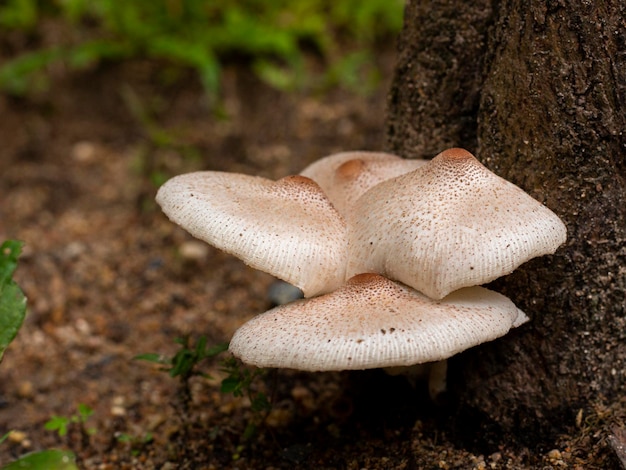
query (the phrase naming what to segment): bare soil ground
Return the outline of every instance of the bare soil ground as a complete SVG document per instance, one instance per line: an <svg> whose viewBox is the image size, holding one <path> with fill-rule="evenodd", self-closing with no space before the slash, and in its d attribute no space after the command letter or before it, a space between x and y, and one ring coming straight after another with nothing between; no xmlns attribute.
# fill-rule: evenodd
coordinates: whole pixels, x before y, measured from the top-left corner
<svg viewBox="0 0 626 470"><path fill-rule="evenodd" d="M222 113L212 112L201 89L192 77L164 84L167 69L138 61L65 76L54 81L50 93L23 99L0 96L0 241L11 237L26 242L17 277L29 300L28 318L0 367L0 436L10 430L16 431L0 447L0 463L6 463L28 451L59 447L75 451L82 469L456 469L619 468L606 440L607 429L617 422L613 411L599 408L585 414L570 433L545 443L478 429L460 419L453 405L438 407L430 403L424 390L411 388L405 380L375 371L312 374L293 371L271 371L253 385L272 397L273 407L267 416L252 413L249 400L220 393L220 359L203 368L213 379L193 378L187 411L179 382L149 363L132 360L135 355L153 351L172 356L177 350L176 337L206 335L212 345L226 342L241 323L270 307L267 292L273 279L208 246L195 244L189 235L169 222L154 203L155 177L202 169L234 171L276 178L297 172L317 158L341 150L360 149L381 150L384 145L385 80L373 96L365 97L336 89L322 93L280 93L255 80L244 66L226 68ZM95 409L86 426L95 430L87 435L74 425L65 438L43 428L52 415L72 416L80 403ZM391 75L395 54L386 49L380 59L387 80ZM250 423L258 425L251 438L244 431Z"/></svg>

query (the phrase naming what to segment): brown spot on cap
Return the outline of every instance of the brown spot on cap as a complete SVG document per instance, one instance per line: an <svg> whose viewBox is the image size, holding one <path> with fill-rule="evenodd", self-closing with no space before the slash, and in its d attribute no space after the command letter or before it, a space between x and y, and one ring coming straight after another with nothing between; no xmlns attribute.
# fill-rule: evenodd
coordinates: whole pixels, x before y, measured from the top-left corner
<svg viewBox="0 0 626 470"><path fill-rule="evenodd" d="M347 161L339 166L336 171L336 176L342 179L352 179L357 177L363 170L365 166L365 162L360 159L353 159Z"/></svg>
<svg viewBox="0 0 626 470"><path fill-rule="evenodd" d="M435 158L445 161L450 162L464 162L470 160L476 160L472 154L466 150L461 148L452 148L444 151L437 155Z"/></svg>

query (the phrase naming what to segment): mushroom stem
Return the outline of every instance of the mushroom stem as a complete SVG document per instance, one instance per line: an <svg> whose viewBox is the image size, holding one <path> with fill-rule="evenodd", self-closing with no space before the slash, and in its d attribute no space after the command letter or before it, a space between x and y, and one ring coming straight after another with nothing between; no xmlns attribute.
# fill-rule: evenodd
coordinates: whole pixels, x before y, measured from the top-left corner
<svg viewBox="0 0 626 470"><path fill-rule="evenodd" d="M415 388L418 381L427 379L429 395L433 403L441 403L443 394L447 391L447 358L443 360L421 364L417 364L409 366L386 367L382 369L391 376L404 375L410 384Z"/></svg>
<svg viewBox="0 0 626 470"><path fill-rule="evenodd" d="M441 403L443 395L447 390L447 358L430 364L430 369L428 379L428 385L429 395L432 401L436 403Z"/></svg>

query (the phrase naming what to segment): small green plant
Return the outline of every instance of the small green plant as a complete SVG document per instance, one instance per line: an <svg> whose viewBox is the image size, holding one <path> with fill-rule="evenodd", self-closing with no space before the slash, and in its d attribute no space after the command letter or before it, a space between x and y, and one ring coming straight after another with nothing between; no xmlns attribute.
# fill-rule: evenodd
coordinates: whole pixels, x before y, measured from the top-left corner
<svg viewBox="0 0 626 470"><path fill-rule="evenodd" d="M221 382L221 393L231 393L236 397L241 397L245 396L249 399L254 416L247 424L242 436L242 440L248 440L255 434L259 425L265 418L271 409L271 402L265 393L261 392L255 391L252 385L255 380L265 374L265 369L256 369L252 370L241 367L241 363L233 357L223 359L222 366L222 370L229 375Z"/></svg>
<svg viewBox="0 0 626 470"><path fill-rule="evenodd" d="M67 439L68 443L76 444L78 441L83 450L90 446L90 437L98 431L93 427L88 427L87 422L94 412L92 408L85 404L78 404L76 412L69 416L54 416L44 424L46 430L57 432L58 436ZM78 454L73 459L78 465L82 465L82 461ZM78 433L78 439L70 437L70 433Z"/></svg>
<svg viewBox="0 0 626 470"><path fill-rule="evenodd" d="M8 240L0 245L0 362L2 361L3 355L10 342L14 339L22 324L26 313L26 299L22 291L12 278L14 272L17 266L19 255L21 251L22 243L14 240Z"/></svg>
<svg viewBox="0 0 626 470"><path fill-rule="evenodd" d="M269 411L271 405L267 396L262 392L254 392L252 385L255 380L265 374L265 370L261 369L256 369L252 370L241 367L241 363L233 357L222 360L222 370L229 375L221 382L221 393L231 393L236 397L240 397L247 396L250 401L252 411L257 412Z"/></svg>
<svg viewBox="0 0 626 470"><path fill-rule="evenodd" d="M189 410L192 397L191 395L190 378L194 376L203 376L210 379L208 375L201 372L198 366L200 362L213 357L227 350L229 344L221 344L214 346L208 346L206 336L202 336L197 341L195 345L191 345L189 337L178 338L174 341L180 345L179 351L172 357L167 357L157 353L153 353L141 354L133 358L163 365L162 370L167 371L172 378L178 377L180 385L178 393L178 399L176 403L183 422L186 423L189 417Z"/></svg>
<svg viewBox="0 0 626 470"><path fill-rule="evenodd" d="M177 338L174 341L181 346L178 352L172 357L167 357L157 353L148 353L135 356L134 359L146 361L159 364L163 366L163 370L168 372L171 377L179 377L181 381L185 382L194 375L201 375L208 378L209 377L198 370L198 364L206 359L214 357L228 349L228 343L219 344L215 346L208 346L206 336L201 336L197 341L195 345L191 345L189 337Z"/></svg>
<svg viewBox="0 0 626 470"><path fill-rule="evenodd" d="M141 436L137 436L125 433L116 434L116 438L118 442L127 444L130 447L131 455L135 456L139 454L144 447L153 442L153 437L152 433L148 432Z"/></svg>
<svg viewBox="0 0 626 470"><path fill-rule="evenodd" d="M67 435L70 425L74 424L78 424L83 432L88 435L92 435L96 433L96 428L88 428L85 426L89 418L93 415L94 411L92 408L85 404L79 404L76 413L68 417L64 416L54 416L44 424L45 430L56 431L61 438Z"/></svg>
<svg viewBox="0 0 626 470"><path fill-rule="evenodd" d="M228 350L228 343L224 343L213 346L208 346L206 336L201 336L193 346L188 337L175 339L175 342L181 346L178 352L172 357L168 357L155 353L141 354L134 358L162 365L162 370L168 372L171 377L179 377L181 385L179 396L179 402L184 419L188 416L191 394L189 384L189 378L198 375L210 379L209 375L200 372L198 364L206 359L213 358ZM250 438L255 432L258 426L260 413L270 411L271 403L266 394L254 390L253 382L266 372L261 369L250 370L241 366L241 362L231 357L221 360L222 370L228 375L221 381L221 393L231 393L236 397L246 396L250 401L255 418L249 422L242 436L243 440Z"/></svg>

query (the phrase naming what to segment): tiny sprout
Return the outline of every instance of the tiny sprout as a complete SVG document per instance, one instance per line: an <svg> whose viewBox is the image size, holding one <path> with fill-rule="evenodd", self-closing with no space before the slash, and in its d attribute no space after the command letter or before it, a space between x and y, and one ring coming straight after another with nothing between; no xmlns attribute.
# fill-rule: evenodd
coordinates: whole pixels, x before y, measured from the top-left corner
<svg viewBox="0 0 626 470"><path fill-rule="evenodd" d="M256 369L252 372L248 369L240 367L240 362L232 357L222 361L222 371L229 375L222 381L221 388L221 393L231 393L236 397L241 397L245 395L249 398L253 412L269 411L271 408L271 404L267 396L261 392L253 392L251 386L256 378L265 374L264 369Z"/></svg>
<svg viewBox="0 0 626 470"><path fill-rule="evenodd" d="M69 426L74 423L77 424L84 425L94 412L92 408L85 404L80 403L77 407L77 413L68 417L55 415L45 423L44 428L51 431L56 431L61 438L67 435ZM95 428L88 428L84 431L90 435L95 434L96 430Z"/></svg>
<svg viewBox="0 0 626 470"><path fill-rule="evenodd" d="M191 393L189 385L189 378L198 375L208 379L213 379L209 375L199 372L196 368L199 362L205 359L214 357L228 350L228 343L219 344L214 346L207 346L207 337L201 336L193 346L187 337L174 340L181 347L174 356L169 357L156 353L148 353L135 356L134 359L142 360L162 365L161 370L167 372L172 377L179 377L181 386L179 393L179 398L183 417L188 416ZM236 397L247 397L255 417L247 426L242 436L243 440L248 440L256 432L257 426L256 422L260 421L259 414L263 412L268 413L271 409L271 402L265 393L254 391L252 384L256 378L265 374L265 370L261 369L250 370L242 366L241 362L232 357L221 360L221 371L227 375L221 382L221 392L225 394L231 393ZM119 435L117 440L124 440L123 435Z"/></svg>
<svg viewBox="0 0 626 470"><path fill-rule="evenodd" d="M46 430L57 431L58 435L62 437L67 436L69 422L69 418L60 416L54 416L46 422L44 426Z"/></svg>
<svg viewBox="0 0 626 470"><path fill-rule="evenodd" d="M141 436L137 436L125 433L116 433L115 437L118 442L127 444L130 446L131 454L134 456L138 455L143 447L153 442L154 439L152 433L148 432Z"/></svg>
<svg viewBox="0 0 626 470"><path fill-rule="evenodd" d="M206 336L201 336L193 347L190 343L189 337L178 338L174 341L182 347L173 357L169 357L156 353L151 353L141 354L134 357L135 360L142 360L165 366L161 369L167 371L171 377L179 377L184 381L195 375L200 375L210 379L208 375L200 373L195 370L199 362L205 359L214 357L228 349L228 343L224 343L213 346L207 346L207 340Z"/></svg>

